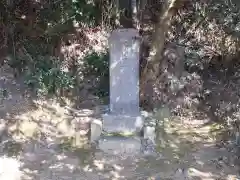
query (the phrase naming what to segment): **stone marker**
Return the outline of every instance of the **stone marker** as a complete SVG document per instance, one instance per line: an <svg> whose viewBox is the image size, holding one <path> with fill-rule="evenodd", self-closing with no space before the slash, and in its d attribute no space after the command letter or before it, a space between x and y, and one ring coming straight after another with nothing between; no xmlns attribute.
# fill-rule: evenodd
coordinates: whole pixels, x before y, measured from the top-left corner
<svg viewBox="0 0 240 180"><path fill-rule="evenodd" d="M110 54L110 111L103 115L103 129L108 133L116 133L131 134L141 129L143 125L143 121L140 113L139 102L139 51L140 45L139 36L137 30L133 29L116 29L112 34L109 40Z"/></svg>
<svg viewBox="0 0 240 180"><path fill-rule="evenodd" d="M143 122L142 117L140 112L139 103L139 49L140 45L139 36L137 30L133 29L118 29L113 32L109 40L110 54L110 99L109 110L102 115L103 119L103 126L104 134L114 134L111 136L102 136L99 142L99 148L105 152L116 155L120 155L133 156L140 153L141 147L141 141L137 136L127 137L123 135L132 135L138 131L142 130ZM120 134L124 136L115 136Z"/></svg>

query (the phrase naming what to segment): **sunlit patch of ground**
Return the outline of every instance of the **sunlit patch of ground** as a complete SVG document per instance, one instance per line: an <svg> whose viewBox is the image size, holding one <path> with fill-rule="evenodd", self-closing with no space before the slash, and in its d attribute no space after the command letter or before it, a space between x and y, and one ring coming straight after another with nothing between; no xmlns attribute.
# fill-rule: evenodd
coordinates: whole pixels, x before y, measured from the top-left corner
<svg viewBox="0 0 240 180"><path fill-rule="evenodd" d="M22 174L20 170L21 163L20 162L20 161L15 158L4 157L0 157L0 179L3 180L21 180L21 176Z"/></svg>
<svg viewBox="0 0 240 180"><path fill-rule="evenodd" d="M193 179L230 179L237 179L237 167L234 167L233 159L234 157L233 153L229 152L224 148L220 148L216 146L215 140L215 136L211 133L212 129L212 125L204 125L207 121L198 121L190 123L186 121L172 120L165 123L164 129L159 129L165 132L164 137L162 141L165 146L159 150L165 155L170 162L171 166L175 166L177 163L177 167L183 170L184 176Z"/></svg>

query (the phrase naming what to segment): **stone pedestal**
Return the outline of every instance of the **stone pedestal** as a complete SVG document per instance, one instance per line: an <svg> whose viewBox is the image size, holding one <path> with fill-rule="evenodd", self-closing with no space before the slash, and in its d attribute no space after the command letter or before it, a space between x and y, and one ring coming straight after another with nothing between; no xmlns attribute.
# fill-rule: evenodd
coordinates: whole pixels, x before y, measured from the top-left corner
<svg viewBox="0 0 240 180"><path fill-rule="evenodd" d="M106 153L114 155L125 156L132 156L140 153L141 147L141 143L140 139L133 137L110 136L105 136L107 137L102 137L99 141L99 148Z"/></svg>
<svg viewBox="0 0 240 180"><path fill-rule="evenodd" d="M124 135L131 135L135 133L140 131L143 125L143 120L141 116L127 115L117 115L109 114L105 114L101 117L103 117L103 128L105 132L110 133L118 133Z"/></svg>

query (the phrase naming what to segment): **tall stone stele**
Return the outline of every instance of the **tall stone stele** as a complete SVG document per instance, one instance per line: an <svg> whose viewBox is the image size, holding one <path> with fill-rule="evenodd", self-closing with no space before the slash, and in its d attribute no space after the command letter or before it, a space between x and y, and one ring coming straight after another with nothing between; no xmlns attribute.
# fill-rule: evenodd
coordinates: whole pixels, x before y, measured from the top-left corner
<svg viewBox="0 0 240 180"><path fill-rule="evenodd" d="M133 29L118 29L113 31L109 40L110 54L110 108L109 112L103 115L103 128L106 132L111 133L116 133L131 134L141 129L143 124L139 106L139 59L140 39L137 30Z"/></svg>

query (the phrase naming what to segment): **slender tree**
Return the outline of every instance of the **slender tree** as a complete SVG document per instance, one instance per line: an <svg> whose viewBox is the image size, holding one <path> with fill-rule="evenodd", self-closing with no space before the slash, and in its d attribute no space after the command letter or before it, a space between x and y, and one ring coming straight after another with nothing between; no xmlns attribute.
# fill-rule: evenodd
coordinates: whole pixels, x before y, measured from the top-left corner
<svg viewBox="0 0 240 180"><path fill-rule="evenodd" d="M155 89L154 85L157 81L159 74L161 74L160 69L162 62L162 56L164 48L165 43L166 35L170 26L172 17L176 14L178 10L183 3L183 0L165 0L164 4L163 4L161 13L159 17L158 22L155 27L155 29L153 33L153 39L150 50L148 61L143 71L141 78L141 98L143 98L145 102L146 100L148 104L153 105L152 101L156 95L155 94Z"/></svg>

